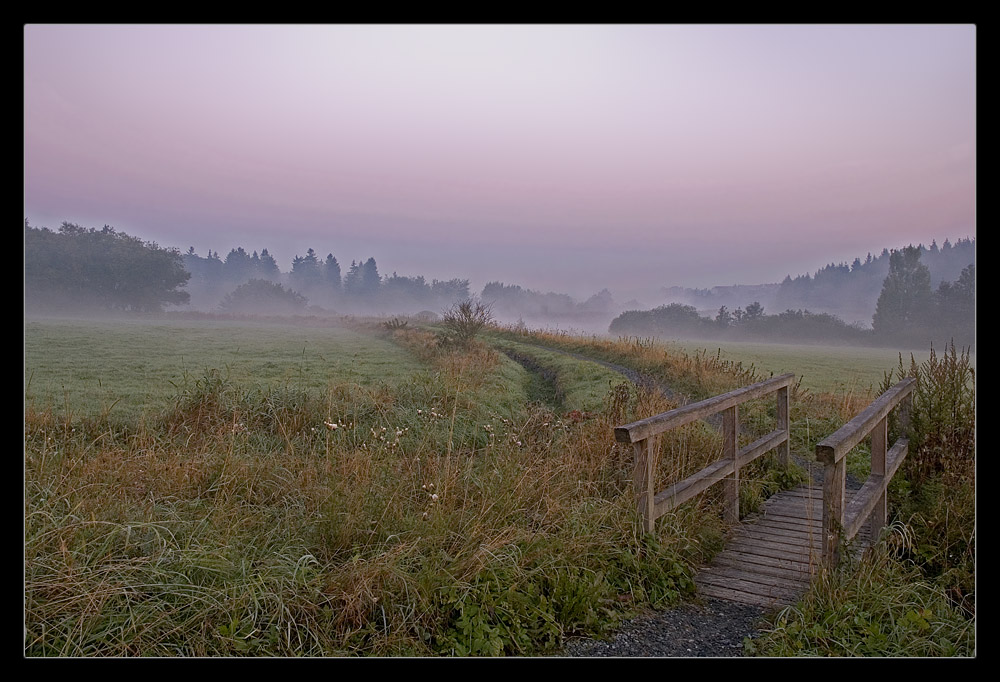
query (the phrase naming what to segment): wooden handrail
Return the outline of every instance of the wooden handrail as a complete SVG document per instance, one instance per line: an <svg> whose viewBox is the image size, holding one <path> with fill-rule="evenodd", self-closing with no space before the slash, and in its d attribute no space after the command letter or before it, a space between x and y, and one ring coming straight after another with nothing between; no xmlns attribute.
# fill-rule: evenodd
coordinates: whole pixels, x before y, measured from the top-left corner
<svg viewBox="0 0 1000 682"><path fill-rule="evenodd" d="M658 517L697 495L716 483L723 482L725 487L727 521L735 522L739 519L739 469L769 451L778 448L782 464L787 465L789 454L789 390L795 374L787 373L728 393L672 410L614 429L615 441L632 445L635 458L633 478L637 506L645 532L651 532ZM723 412L723 458L659 493L654 493L656 458L653 437L666 431L719 413ZM777 429L743 448L738 448L739 425L738 406L747 401L765 396L777 391Z"/></svg>
<svg viewBox="0 0 1000 682"><path fill-rule="evenodd" d="M825 464L823 494L823 560L829 566L835 565L839 559L840 541L852 539L868 520L871 538L874 542L886 522L887 512L886 490L889 482L908 452L909 413L916 379L911 377L903 380L885 392L862 412L816 446L816 458ZM845 507L846 453L871 434L871 474L854 496ZM892 447L888 448L887 417L896 407L900 408L900 422L902 435Z"/></svg>
<svg viewBox="0 0 1000 682"><path fill-rule="evenodd" d="M616 441L624 443L634 443L663 432L697 420L706 418L745 401L763 396L780 388L790 386L795 374L787 373L737 390L678 408L614 429Z"/></svg>

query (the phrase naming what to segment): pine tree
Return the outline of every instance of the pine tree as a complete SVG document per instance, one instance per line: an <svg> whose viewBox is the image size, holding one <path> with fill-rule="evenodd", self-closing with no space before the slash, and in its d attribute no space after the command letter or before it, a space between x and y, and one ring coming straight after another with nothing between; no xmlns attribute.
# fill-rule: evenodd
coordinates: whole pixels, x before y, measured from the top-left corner
<svg viewBox="0 0 1000 682"><path fill-rule="evenodd" d="M930 272L926 266L919 262L921 252L918 248L910 246L900 250L891 251L889 273L883 284L883 288L876 305L876 311L873 317L873 329L877 336L898 341L904 339L917 340L916 335L927 331L927 324L931 316L932 297Z"/></svg>

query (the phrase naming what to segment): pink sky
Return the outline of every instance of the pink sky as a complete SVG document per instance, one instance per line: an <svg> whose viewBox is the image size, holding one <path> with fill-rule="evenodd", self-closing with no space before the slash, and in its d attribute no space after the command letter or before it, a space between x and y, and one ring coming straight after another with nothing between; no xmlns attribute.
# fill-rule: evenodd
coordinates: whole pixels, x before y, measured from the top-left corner
<svg viewBox="0 0 1000 682"><path fill-rule="evenodd" d="M97 227L107 224L157 243L195 251L269 248L283 270L310 247L345 264L374 255L382 273L469 278L475 292L492 279L586 296L599 290L773 282L887 247L975 235L976 125L976 29L970 25L842 26L600 26L252 26L30 25L25 27L25 216L35 225L57 227L64 220Z"/></svg>

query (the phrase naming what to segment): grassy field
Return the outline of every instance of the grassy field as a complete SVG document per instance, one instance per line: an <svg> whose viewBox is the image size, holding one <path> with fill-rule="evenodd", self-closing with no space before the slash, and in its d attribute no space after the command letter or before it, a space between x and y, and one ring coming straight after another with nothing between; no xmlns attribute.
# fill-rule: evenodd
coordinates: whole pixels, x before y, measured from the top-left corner
<svg viewBox="0 0 1000 682"><path fill-rule="evenodd" d="M796 344L720 343L673 341L665 344L667 348L677 349L683 352L717 355L723 359L741 362L745 365L751 365L764 374L792 372L801 378L801 386L818 392L841 393L877 389L886 373L897 369L901 354L905 366L909 367L911 356L918 364L927 361L929 350L897 350L882 348Z"/></svg>
<svg viewBox="0 0 1000 682"><path fill-rule="evenodd" d="M389 331L376 324L348 327L147 320L103 323L28 321L25 326L25 653L30 656L148 656L527 655L558 652L566 637L601 634L631 614L693 598L692 574L723 542L719 495L710 491L660 519L653 534L637 533L630 450L613 443L613 427L675 406L659 395L621 386L621 377L598 365L539 348L539 344L581 352L649 373L698 398L743 386L759 375L740 362L704 354L678 354L647 344L537 335L529 339L496 332L488 337L529 358L559 391L540 391L539 373L480 343L458 348L419 328ZM862 626L841 626L852 605L873 597L864 572L806 598L805 626L786 617L752 651L759 653L962 655L971 649L968 618L951 605L974 602L974 558L968 558L972 486L955 479L902 499L914 512L919 561L933 565L935 584L913 581L894 556L882 560L894 574L904 575L887 620L903 620L909 629L893 626L891 648L872 640ZM802 455L864 404L859 394L818 394L793 403L793 451ZM719 456L720 435L707 427L662 438L657 489L698 470ZM753 504L787 477L763 459L741 479L741 500ZM814 624L818 619L838 624L835 636ZM930 472L940 458L932 453L922 459Z"/></svg>
<svg viewBox="0 0 1000 682"><path fill-rule="evenodd" d="M389 342L342 327L325 328L222 322L156 322L119 320L114 322L28 321L25 325L25 399L38 409L51 408L91 417L110 409L113 415L131 418L165 409L179 392L212 369L223 373L233 382L323 391L338 384L396 385L427 368L405 350Z"/></svg>

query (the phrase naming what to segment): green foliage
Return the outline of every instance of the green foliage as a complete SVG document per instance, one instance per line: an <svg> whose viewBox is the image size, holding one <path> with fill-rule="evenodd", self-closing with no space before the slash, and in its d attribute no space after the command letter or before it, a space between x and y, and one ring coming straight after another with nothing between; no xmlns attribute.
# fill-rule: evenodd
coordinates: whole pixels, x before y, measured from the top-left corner
<svg viewBox="0 0 1000 682"><path fill-rule="evenodd" d="M165 305L177 305L189 302L189 294L181 289L190 277L183 267L182 257L176 249L165 249L105 226L102 230L90 229L64 222L58 233L25 225L25 242L24 279L26 305L30 308L69 310L76 312L83 308L94 308L144 312L161 311Z"/></svg>
<svg viewBox="0 0 1000 682"><path fill-rule="evenodd" d="M907 478L917 485L933 474L949 471L972 473L975 456L975 369L972 365L969 350L964 348L960 353L952 343L939 358L932 348L928 359L919 365L911 355L910 367L905 368L900 353L898 367L892 372L886 373L880 389L880 394L905 377L916 377L917 383L913 392L909 432L910 452L906 460ZM899 434L898 416L895 412L890 422L893 434Z"/></svg>
<svg viewBox="0 0 1000 682"><path fill-rule="evenodd" d="M898 339L915 335L923 330L931 310L931 284L929 269L919 262L921 253L919 249L911 246L891 253L889 272L878 300L872 324L876 335Z"/></svg>
<svg viewBox="0 0 1000 682"><path fill-rule="evenodd" d="M442 325L445 329L443 340L461 347L466 347L472 344L478 334L491 323L493 318L491 307L480 300L466 299L455 304L442 314Z"/></svg>
<svg viewBox="0 0 1000 682"><path fill-rule="evenodd" d="M290 289L286 289L280 284L261 279L252 279L238 287L232 292L226 295L219 307L223 311L228 313L273 315L293 313L303 311L308 301L305 297Z"/></svg>
<svg viewBox="0 0 1000 682"><path fill-rule="evenodd" d="M926 581L916 567L902 556L909 541L906 526L896 525L860 561L851 562L848 557L837 571L825 573L814 582L810 590L798 605L784 609L774 617L773 624L757 639L744 641L745 654L764 656L971 656L975 654L975 625L955 609L943 591Z"/></svg>

